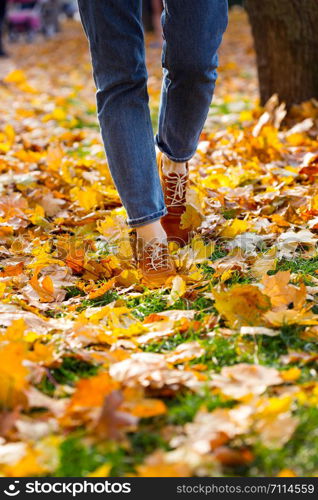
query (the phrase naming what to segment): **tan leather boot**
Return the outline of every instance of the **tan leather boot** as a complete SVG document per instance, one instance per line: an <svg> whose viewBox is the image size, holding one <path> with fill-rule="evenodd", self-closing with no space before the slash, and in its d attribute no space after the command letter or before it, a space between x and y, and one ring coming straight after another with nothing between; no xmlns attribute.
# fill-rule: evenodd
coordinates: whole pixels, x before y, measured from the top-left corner
<svg viewBox="0 0 318 500"><path fill-rule="evenodd" d="M150 288L155 288L163 286L169 278L176 275L176 271L174 262L169 252L167 243L156 240L146 244L139 238L135 243L134 249L135 257L142 274L142 280L144 284Z"/></svg>
<svg viewBox="0 0 318 500"><path fill-rule="evenodd" d="M182 173L170 171L167 175L163 172L163 166L164 156L161 152L158 156L159 171L164 195L165 204L169 213L161 219L162 228L167 232L168 241L174 241L182 247L189 243L190 229L181 229L181 217L186 209L186 191L189 178L189 173L188 162L186 165L186 172Z"/></svg>

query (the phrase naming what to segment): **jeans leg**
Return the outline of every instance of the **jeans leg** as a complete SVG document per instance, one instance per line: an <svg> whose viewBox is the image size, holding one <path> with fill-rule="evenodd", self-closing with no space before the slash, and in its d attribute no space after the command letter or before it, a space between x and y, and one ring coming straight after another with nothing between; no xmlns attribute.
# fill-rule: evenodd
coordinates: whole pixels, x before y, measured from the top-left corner
<svg viewBox="0 0 318 500"><path fill-rule="evenodd" d="M93 66L93 72L97 90L97 98L98 116L110 170L123 204L127 210L129 226L135 227L161 218L166 212L156 161L154 140L148 103L147 82L147 73L145 65L144 41L141 17L141 0L82 0L78 1L84 29L89 40Z"/></svg>
<svg viewBox="0 0 318 500"><path fill-rule="evenodd" d="M195 153L201 132L206 119L213 95L217 73L218 58L217 51L227 24L227 0L164 0L165 7L162 17L164 40L162 59L164 77L162 90L158 133L156 137L157 146L172 160L182 162L189 160Z"/></svg>

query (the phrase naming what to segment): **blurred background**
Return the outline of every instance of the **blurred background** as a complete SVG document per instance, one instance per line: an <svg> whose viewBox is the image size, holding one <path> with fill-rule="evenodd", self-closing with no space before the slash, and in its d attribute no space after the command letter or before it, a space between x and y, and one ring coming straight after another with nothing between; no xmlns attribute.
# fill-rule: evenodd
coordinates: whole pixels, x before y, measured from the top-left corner
<svg viewBox="0 0 318 500"><path fill-rule="evenodd" d="M255 0L229 0L229 8L240 6L246 9L254 38L259 84L260 101L263 106L273 94L277 94L280 101L285 102L287 108L312 98L317 98L318 90L318 38L315 27L318 20L318 5L316 0L308 0L304 3L299 0L266 0L260 3ZM75 20L78 24L79 18L76 0L0 0L0 57L5 58L16 53L12 48L13 44L43 43L43 39L53 38L60 33L66 20ZM145 31L152 34L148 39L148 48L160 48L162 43L161 14L163 7L163 0L143 0L143 16ZM245 25L248 31L247 19ZM237 43L242 43L238 38Z"/></svg>

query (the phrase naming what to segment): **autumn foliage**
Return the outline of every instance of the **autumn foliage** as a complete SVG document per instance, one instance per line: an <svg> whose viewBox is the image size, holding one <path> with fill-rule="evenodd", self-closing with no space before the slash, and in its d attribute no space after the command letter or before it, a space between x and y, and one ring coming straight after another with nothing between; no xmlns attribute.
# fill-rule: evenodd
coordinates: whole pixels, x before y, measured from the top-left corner
<svg viewBox="0 0 318 500"><path fill-rule="evenodd" d="M318 103L312 100L292 109L289 116L274 96L263 109L258 106L256 73L250 33L244 13L234 10L221 54L219 87L196 155L191 164L191 184L183 224L195 232L191 244L182 249L171 247L179 274L159 290L147 290L134 263L124 213L108 170L97 124L87 45L79 25L72 21L56 39L32 46L15 46L13 61L2 67L0 141L0 298L0 476L192 476L212 475L275 476L314 476L318 474L317 447L318 273ZM149 48L149 90L154 125L157 118L161 76L159 51Z"/></svg>

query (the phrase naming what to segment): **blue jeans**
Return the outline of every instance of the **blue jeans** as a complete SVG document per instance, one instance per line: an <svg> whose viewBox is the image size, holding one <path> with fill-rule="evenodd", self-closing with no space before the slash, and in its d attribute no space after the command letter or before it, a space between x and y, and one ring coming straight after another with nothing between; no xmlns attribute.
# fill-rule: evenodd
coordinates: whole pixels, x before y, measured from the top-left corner
<svg viewBox="0 0 318 500"><path fill-rule="evenodd" d="M132 227L138 227L161 218L166 212L155 156L155 140L160 150L175 162L185 162L194 155L213 95L217 73L217 51L227 24L227 0L166 0L162 18L164 37L162 63L164 76L162 90L158 133L154 139L148 103L147 76L142 19L142 0L78 0L82 22L90 45L94 77L97 89L97 107L102 136L111 173L128 216L128 224Z"/></svg>

